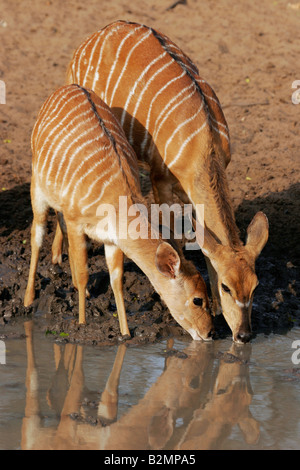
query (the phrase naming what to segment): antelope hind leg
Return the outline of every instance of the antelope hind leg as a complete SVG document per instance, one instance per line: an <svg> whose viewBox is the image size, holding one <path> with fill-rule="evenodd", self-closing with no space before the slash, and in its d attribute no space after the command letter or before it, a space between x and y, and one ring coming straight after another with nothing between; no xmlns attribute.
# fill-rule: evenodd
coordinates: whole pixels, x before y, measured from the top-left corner
<svg viewBox="0 0 300 470"><path fill-rule="evenodd" d="M79 228L76 224L66 221L67 225L68 233L69 250L69 254L72 253L70 259L70 265L72 273L72 277L74 285L78 289L79 303L79 324L86 324L85 304L86 288L88 281L87 249L86 244L85 235L81 232Z"/></svg>

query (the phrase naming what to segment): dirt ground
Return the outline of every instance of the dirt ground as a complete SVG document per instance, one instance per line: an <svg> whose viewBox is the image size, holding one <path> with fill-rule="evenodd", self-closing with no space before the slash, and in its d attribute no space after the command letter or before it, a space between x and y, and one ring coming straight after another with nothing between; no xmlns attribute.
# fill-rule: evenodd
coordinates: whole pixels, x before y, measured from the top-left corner
<svg viewBox="0 0 300 470"><path fill-rule="evenodd" d="M115 20L122 19L144 23L166 34L194 60L202 76L211 84L222 103L231 134L232 160L227 171L238 225L244 238L247 226L255 213L260 209L268 215L270 226L270 239L257 263L257 272L260 282L255 298L252 316L254 334L280 332L300 324L299 289L300 251L299 247L300 193L299 173L300 165L300 105L292 104L293 82L299 80L300 4L297 0L189 0L172 8L173 0L108 1L94 0L83 3L78 0L32 0L28 2L2 0L0 8L0 79L6 83L6 104L0 104L0 157L1 167L0 202L0 325L5 335L5 326L33 315L43 321L44 328L63 341L71 340L110 345L120 339L115 305L104 260L103 247L93 245L89 253L91 298L87 302L88 326L79 328L76 323L78 308L77 294L72 288L67 256L64 257L63 269L51 265L50 251L55 227L54 215L49 217L48 232L41 254L38 275L36 280L37 298L32 307L25 309L22 304L28 274L30 255L30 230L32 215L29 192L31 169L30 134L40 107L48 95L64 83L66 68L74 50L87 36ZM131 261L127 259L125 268L124 291L132 342L155 341L163 336L184 334L181 328L177 326L144 275ZM205 266L200 252L188 252L186 256L195 262L207 281ZM219 336L231 334L221 315L215 322Z"/></svg>

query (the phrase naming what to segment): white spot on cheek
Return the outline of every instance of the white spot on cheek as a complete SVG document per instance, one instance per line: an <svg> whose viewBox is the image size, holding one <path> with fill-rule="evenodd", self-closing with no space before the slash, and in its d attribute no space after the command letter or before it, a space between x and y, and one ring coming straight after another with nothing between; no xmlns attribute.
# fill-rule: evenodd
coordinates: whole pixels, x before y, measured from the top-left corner
<svg viewBox="0 0 300 470"><path fill-rule="evenodd" d="M185 302L185 306L188 306L189 305L189 301L188 300Z"/></svg>
<svg viewBox="0 0 300 470"><path fill-rule="evenodd" d="M183 321L184 319L184 315L180 315L179 318L180 321Z"/></svg>
<svg viewBox="0 0 300 470"><path fill-rule="evenodd" d="M191 336L192 336L193 340L201 340L201 338L198 334L194 329L189 329L188 331Z"/></svg>
<svg viewBox="0 0 300 470"><path fill-rule="evenodd" d="M240 302L239 300L235 300L236 304L240 307L242 307L240 308L247 307L245 308L249 307L250 303L250 299L248 302L244 303Z"/></svg>

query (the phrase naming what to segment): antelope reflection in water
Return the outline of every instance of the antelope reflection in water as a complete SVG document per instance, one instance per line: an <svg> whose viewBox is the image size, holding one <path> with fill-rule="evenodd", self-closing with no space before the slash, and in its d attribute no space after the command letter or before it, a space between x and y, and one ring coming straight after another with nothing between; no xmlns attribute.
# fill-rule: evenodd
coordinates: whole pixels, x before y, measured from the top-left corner
<svg viewBox="0 0 300 470"><path fill-rule="evenodd" d="M183 354L175 354L170 342L163 372L141 400L117 419L118 409L118 388L125 355L130 354L125 344L119 345L114 363L97 408L97 417L93 425L85 415L82 402L86 392L83 365L83 346L71 344L63 346L54 345L54 356L56 372L47 395L49 406L57 411L60 416L58 426L44 427L39 402L39 378L37 372L33 341L33 322L25 322L27 353L28 362L26 380L27 389L25 415L22 427L22 449L87 449L111 450L210 449L220 449L235 425L238 425L246 442L254 445L260 436L259 423L253 418L249 409L252 399L248 363L251 352L251 345L240 346L233 343L228 353L216 353L217 342L209 343L193 341L186 347Z"/></svg>

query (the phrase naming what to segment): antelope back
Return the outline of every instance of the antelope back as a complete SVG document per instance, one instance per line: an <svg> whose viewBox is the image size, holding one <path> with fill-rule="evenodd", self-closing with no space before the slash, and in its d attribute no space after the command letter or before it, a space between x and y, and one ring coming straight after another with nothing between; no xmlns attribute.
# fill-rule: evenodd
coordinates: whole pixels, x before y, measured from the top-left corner
<svg viewBox="0 0 300 470"><path fill-rule="evenodd" d="M119 194L130 196L139 192L139 181L136 157L126 138L122 129L112 113L107 106L96 94L77 85L68 85L59 89L50 96L41 109L32 133L33 167L33 173L36 185L40 188L48 203L51 207L72 217L89 217L94 216L99 203L117 204Z"/></svg>
<svg viewBox="0 0 300 470"><path fill-rule="evenodd" d="M197 137L206 142L208 149L213 143L218 145L228 162L230 158L228 127L217 96L205 80L200 77L196 65L169 38L151 28L140 24L118 21L95 33L76 50L68 70L68 82L75 83L91 88L111 107L120 120L129 141L133 145L138 157L150 163L156 148L169 168L176 163Z"/></svg>

